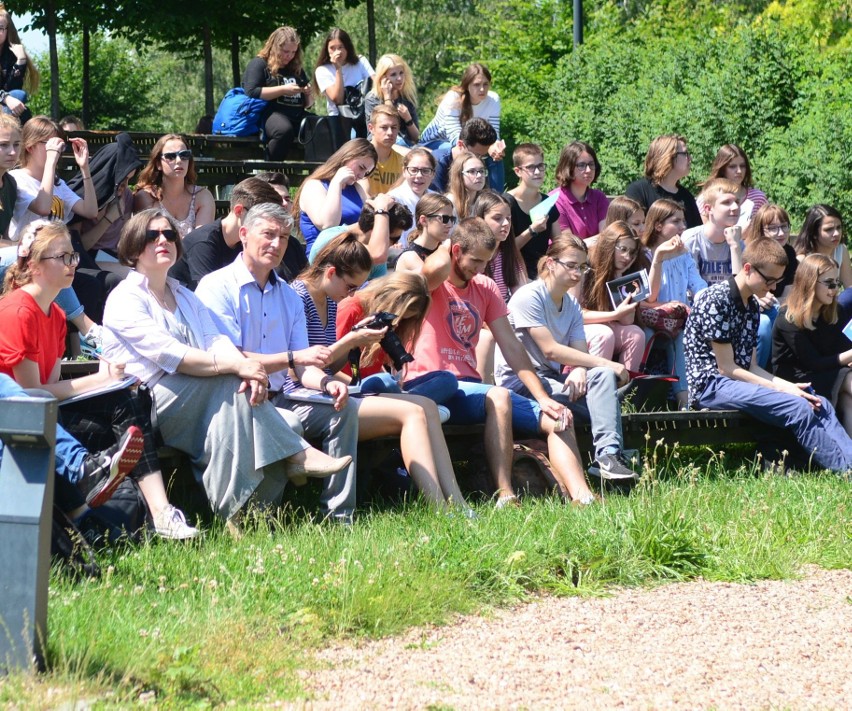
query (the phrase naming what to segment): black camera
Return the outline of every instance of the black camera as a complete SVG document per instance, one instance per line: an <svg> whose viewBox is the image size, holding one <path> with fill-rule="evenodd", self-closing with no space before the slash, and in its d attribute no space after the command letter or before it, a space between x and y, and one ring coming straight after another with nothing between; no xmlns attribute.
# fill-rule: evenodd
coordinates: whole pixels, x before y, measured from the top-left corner
<svg viewBox="0 0 852 711"><path fill-rule="evenodd" d="M369 329L374 330L379 330L387 327L387 332L381 340L380 345L385 352L391 359L396 369L400 370L404 364L414 360L412 355L408 353L397 335L393 329L393 325L397 317L395 314L384 312L379 312L372 315L371 320L368 322L354 327L353 330Z"/></svg>

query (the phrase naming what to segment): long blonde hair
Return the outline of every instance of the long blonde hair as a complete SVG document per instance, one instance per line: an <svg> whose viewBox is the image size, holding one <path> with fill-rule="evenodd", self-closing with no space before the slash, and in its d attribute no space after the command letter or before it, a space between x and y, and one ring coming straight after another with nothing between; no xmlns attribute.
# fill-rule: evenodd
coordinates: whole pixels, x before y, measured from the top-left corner
<svg viewBox="0 0 852 711"><path fill-rule="evenodd" d="M302 71L303 63L303 50L298 32L290 26L281 26L272 32L257 56L264 59L271 75L275 76L281 69L289 70L290 74L297 75ZM298 50L288 64L283 67L279 65L278 52L285 42L295 42Z"/></svg>
<svg viewBox="0 0 852 711"><path fill-rule="evenodd" d="M371 281L366 287L357 292L354 296L361 303L364 314L383 312L394 313L398 317L394 323L394 330L404 345L410 350L418 339L422 325L431 303L431 298L425 278L418 274L407 272L392 272L385 276ZM362 353L362 362L371 363L381 348L380 343L374 343Z"/></svg>
<svg viewBox="0 0 852 711"><path fill-rule="evenodd" d="M397 66L402 67L404 75L403 85L400 90L400 97L408 101L416 107L418 102L417 91L412 72L410 67L404 59L396 54L385 54L379 58L375 68L376 72L376 78L374 83L376 95L384 101L388 100L392 97L382 95L381 84L383 78L392 68Z"/></svg>

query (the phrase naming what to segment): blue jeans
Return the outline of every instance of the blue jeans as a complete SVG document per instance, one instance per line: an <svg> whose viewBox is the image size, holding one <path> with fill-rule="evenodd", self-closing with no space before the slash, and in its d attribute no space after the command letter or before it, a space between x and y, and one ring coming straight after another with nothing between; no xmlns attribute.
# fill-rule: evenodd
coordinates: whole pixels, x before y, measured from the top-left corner
<svg viewBox="0 0 852 711"><path fill-rule="evenodd" d="M20 90L12 90L6 93L10 96L18 100L27 105L29 98L27 92ZM18 117L22 125L31 118L32 114L28 108ZM11 110L6 107L5 104L0 104L0 109L7 114L12 114Z"/></svg>
<svg viewBox="0 0 852 711"><path fill-rule="evenodd" d="M776 427L787 428L793 431L799 443L820 467L840 473L852 470L852 441L838 420L831 404L821 396L822 407L816 412L805 398L778 392L767 387L743 382L719 375L713 375L697 399L700 407L719 410L728 409L745 412L759 421Z"/></svg>
<svg viewBox="0 0 852 711"><path fill-rule="evenodd" d="M484 423L486 418L486 395L490 389L498 386L484 384L479 381L458 380L458 389L452 397L442 403L449 409L451 414L448 424L459 425ZM541 411L538 403L510 390L512 405L512 420L513 430L531 436L540 434L539 424ZM433 394L439 391L427 382L421 384L416 394L434 399Z"/></svg>
<svg viewBox="0 0 852 711"><path fill-rule="evenodd" d="M563 391L563 384L568 375L560 374L558 378L539 373L539 377L545 389L552 398L569 409L577 421L591 425L595 453L596 457L607 451L612 452L620 452L623 448L623 441L620 405L617 396L617 382L614 370L606 367L596 367L587 370L587 394L573 403ZM521 383L517 391L522 396L529 397L529 391Z"/></svg>
<svg viewBox="0 0 852 711"><path fill-rule="evenodd" d="M361 383L361 393L381 394L385 393L422 395L431 399L438 404L445 404L458 391L458 380L454 374L446 371L432 371L409 381L401 388L392 375L386 372L368 376Z"/></svg>
<svg viewBox="0 0 852 711"><path fill-rule="evenodd" d="M72 435L70 435L61 425L57 425L56 434L55 457L55 469L57 474L72 483L76 483L80 478L83 461L89 453ZM0 373L0 399L11 397L29 397L28 393L15 381L7 375ZM3 443L0 441L0 460L2 457Z"/></svg>
<svg viewBox="0 0 852 711"><path fill-rule="evenodd" d="M778 313L777 306L772 308L760 314L760 320L758 332L757 355L758 365L762 368L767 369L770 363L772 348L772 330L775 319Z"/></svg>

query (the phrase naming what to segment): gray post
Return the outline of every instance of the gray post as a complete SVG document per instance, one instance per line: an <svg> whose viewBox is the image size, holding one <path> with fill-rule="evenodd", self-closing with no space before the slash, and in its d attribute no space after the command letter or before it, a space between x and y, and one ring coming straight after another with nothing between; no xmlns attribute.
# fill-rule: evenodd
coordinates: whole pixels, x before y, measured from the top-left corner
<svg viewBox="0 0 852 711"><path fill-rule="evenodd" d="M583 5L582 0L573 0L573 44L575 48L583 43Z"/></svg>
<svg viewBox="0 0 852 711"><path fill-rule="evenodd" d="M0 400L0 437L5 445L0 468L0 674L15 670L43 669L47 635L47 610L54 479L54 451L56 435L57 402L54 398L32 397L17 397Z"/></svg>

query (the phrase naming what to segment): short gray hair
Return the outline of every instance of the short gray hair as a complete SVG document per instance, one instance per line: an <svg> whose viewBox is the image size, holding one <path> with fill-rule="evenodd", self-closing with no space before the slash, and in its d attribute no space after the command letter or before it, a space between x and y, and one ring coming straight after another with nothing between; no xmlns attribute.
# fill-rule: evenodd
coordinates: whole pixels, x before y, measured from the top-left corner
<svg viewBox="0 0 852 711"><path fill-rule="evenodd" d="M264 220L274 222L282 229L292 230L294 224L294 220L291 214L279 204L271 203L261 203L254 206L248 211L242 224L243 227L249 230L260 220Z"/></svg>

